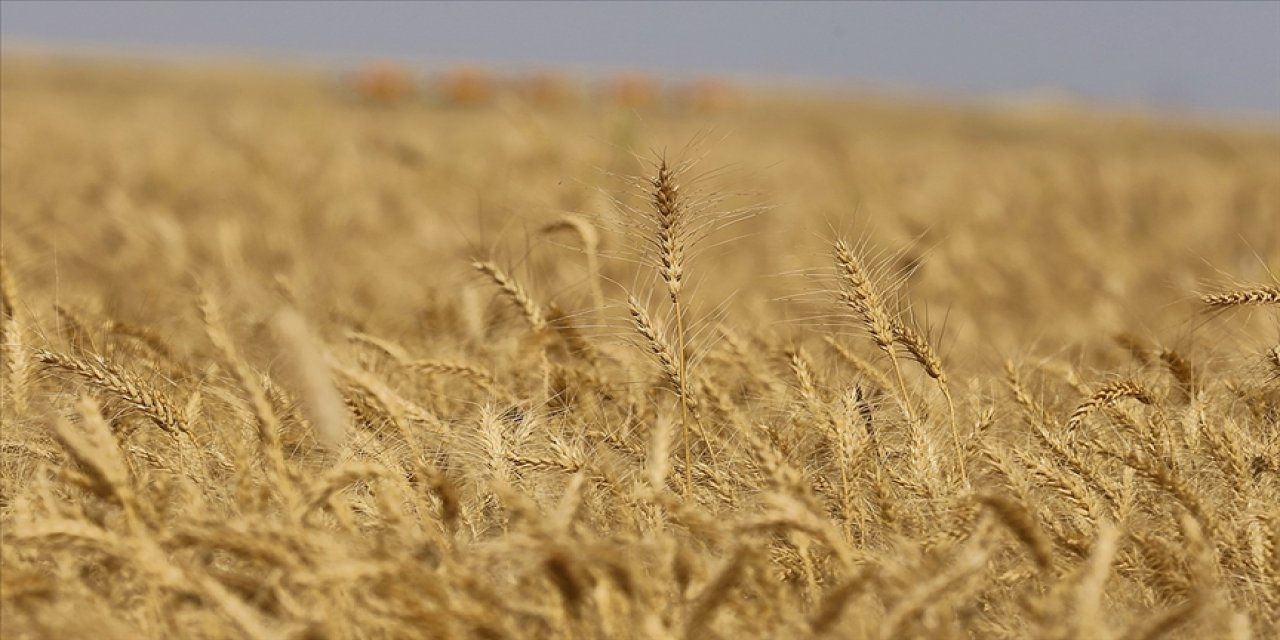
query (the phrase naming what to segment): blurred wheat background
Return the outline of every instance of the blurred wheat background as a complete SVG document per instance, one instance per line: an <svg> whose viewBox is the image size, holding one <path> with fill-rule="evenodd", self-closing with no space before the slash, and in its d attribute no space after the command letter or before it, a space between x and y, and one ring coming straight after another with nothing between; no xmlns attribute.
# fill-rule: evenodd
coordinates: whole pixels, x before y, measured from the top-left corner
<svg viewBox="0 0 1280 640"><path fill-rule="evenodd" d="M1270 129L1036 106L976 109L696 85L676 92L633 77L597 91L550 75L514 85L468 69L432 82L383 66L339 78L311 71L203 65L126 65L7 55L0 70L3 404L0 420L0 627L5 638L1278 638L1280 616L1280 132Z"/></svg>

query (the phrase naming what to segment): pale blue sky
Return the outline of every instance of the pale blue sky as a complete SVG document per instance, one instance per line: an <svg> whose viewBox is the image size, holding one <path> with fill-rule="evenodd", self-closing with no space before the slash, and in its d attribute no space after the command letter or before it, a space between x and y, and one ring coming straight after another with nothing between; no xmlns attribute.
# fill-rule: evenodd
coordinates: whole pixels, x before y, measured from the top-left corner
<svg viewBox="0 0 1280 640"><path fill-rule="evenodd" d="M1004 96L1054 87L1096 100L1206 110L1237 110L1280 114L1280 2L1183 2L791 3L488 2L484 3L341 2L34 2L0 1L0 37L6 49L35 45L112 50L352 59L385 56L434 63L463 61L605 70L623 68L686 73L734 73L821 79L850 86L976 96Z"/></svg>

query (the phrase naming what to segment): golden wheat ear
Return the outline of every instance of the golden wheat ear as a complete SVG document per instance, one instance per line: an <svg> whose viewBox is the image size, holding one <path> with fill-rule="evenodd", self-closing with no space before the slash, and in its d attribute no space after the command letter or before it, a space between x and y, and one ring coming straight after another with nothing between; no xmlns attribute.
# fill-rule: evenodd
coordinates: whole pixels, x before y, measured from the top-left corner
<svg viewBox="0 0 1280 640"><path fill-rule="evenodd" d="M523 286L494 263L489 261L474 261L471 266L484 275L497 286L500 290L520 311L533 330L539 332L546 328L547 323L542 309Z"/></svg>
<svg viewBox="0 0 1280 640"><path fill-rule="evenodd" d="M51 368L75 375L94 387L123 402L126 407L148 418L163 430L172 434L188 433L187 425L165 395L153 386L132 373L95 355L83 359L38 348L34 353L35 360Z"/></svg>
<svg viewBox="0 0 1280 640"><path fill-rule="evenodd" d="M1205 304L1212 307L1230 307L1252 305L1280 305L1280 286L1272 285L1263 285L1219 292L1203 294L1200 299Z"/></svg>

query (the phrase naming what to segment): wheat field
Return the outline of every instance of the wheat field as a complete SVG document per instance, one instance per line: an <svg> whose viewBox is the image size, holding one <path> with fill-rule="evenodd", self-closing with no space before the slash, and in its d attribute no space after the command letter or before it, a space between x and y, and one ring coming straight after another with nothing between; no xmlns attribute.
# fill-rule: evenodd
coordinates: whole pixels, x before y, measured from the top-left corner
<svg viewBox="0 0 1280 640"><path fill-rule="evenodd" d="M1038 105L980 107L801 92L743 92L731 107L709 114L668 101L641 110L590 99L547 106L501 90L485 105L452 105L422 96L374 105L315 70L205 64L135 65L6 55L0 77L3 414L0 423L0 634L5 638L1232 638L1280 639L1280 129Z"/></svg>

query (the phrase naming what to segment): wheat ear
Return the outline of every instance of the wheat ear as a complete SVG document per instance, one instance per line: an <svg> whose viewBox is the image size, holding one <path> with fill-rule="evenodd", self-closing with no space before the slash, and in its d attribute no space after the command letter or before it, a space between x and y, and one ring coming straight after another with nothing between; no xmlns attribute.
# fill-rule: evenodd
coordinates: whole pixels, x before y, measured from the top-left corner
<svg viewBox="0 0 1280 640"><path fill-rule="evenodd" d="M189 432L186 425L166 398L133 374L114 365L97 355L84 359L45 350L39 349L34 352L36 360L50 367L74 374L94 386L108 392L123 402L130 408L147 417L164 430L172 434Z"/></svg>
<svg viewBox="0 0 1280 640"><path fill-rule="evenodd" d="M915 425L916 419L910 404L910 397L896 356L894 323L887 312L880 292L860 259L842 239L834 242L834 255L842 286L839 291L839 299L856 314L863 324L875 345L887 354L902 396L903 410L911 424Z"/></svg>
<svg viewBox="0 0 1280 640"><path fill-rule="evenodd" d="M1074 410L1067 423L1067 428L1070 433L1078 429L1086 418L1099 407L1123 398L1133 398L1147 405L1153 404L1153 398L1147 389L1139 383L1129 380L1122 380L1106 384L1082 403Z"/></svg>
<svg viewBox="0 0 1280 640"><path fill-rule="evenodd" d="M690 347L686 331L686 311L681 294L683 290L688 242L692 233L690 225L692 212L680 191L678 176L680 169L669 165L663 157L658 162L656 174L648 181L648 196L651 212L648 216L652 223L653 241L659 274L665 285L671 304L675 327L675 344L668 349L670 366L674 367L681 410L681 422L684 444L686 481L685 492L687 496L692 489L692 470L691 447L688 440L691 425L695 424L711 455L712 467L718 467L715 454L699 413L694 410L688 372ZM632 305L633 318L639 321L635 314L638 305Z"/></svg>
<svg viewBox="0 0 1280 640"><path fill-rule="evenodd" d="M484 261L474 261L471 266L485 275L498 286L501 291L518 307L534 331L541 331L547 326L544 314L523 286L502 270L494 262Z"/></svg>
<svg viewBox="0 0 1280 640"><path fill-rule="evenodd" d="M635 328L644 340L647 348L655 357L664 376L675 390L680 400L682 416L685 483L686 496L691 492L693 483L692 474L692 457L691 446L688 434L691 425L690 416L691 414L709 448L710 442L702 428L697 398L693 395L691 383L686 378L687 371L682 365L683 359L665 337L663 332L656 325L644 307L634 296L628 295L628 306Z"/></svg>
<svg viewBox="0 0 1280 640"><path fill-rule="evenodd" d="M1263 286L1241 288L1234 290L1216 293L1203 294L1200 299L1204 304L1215 307L1225 307L1253 305L1280 304L1280 286L1270 285L1262 285Z"/></svg>

